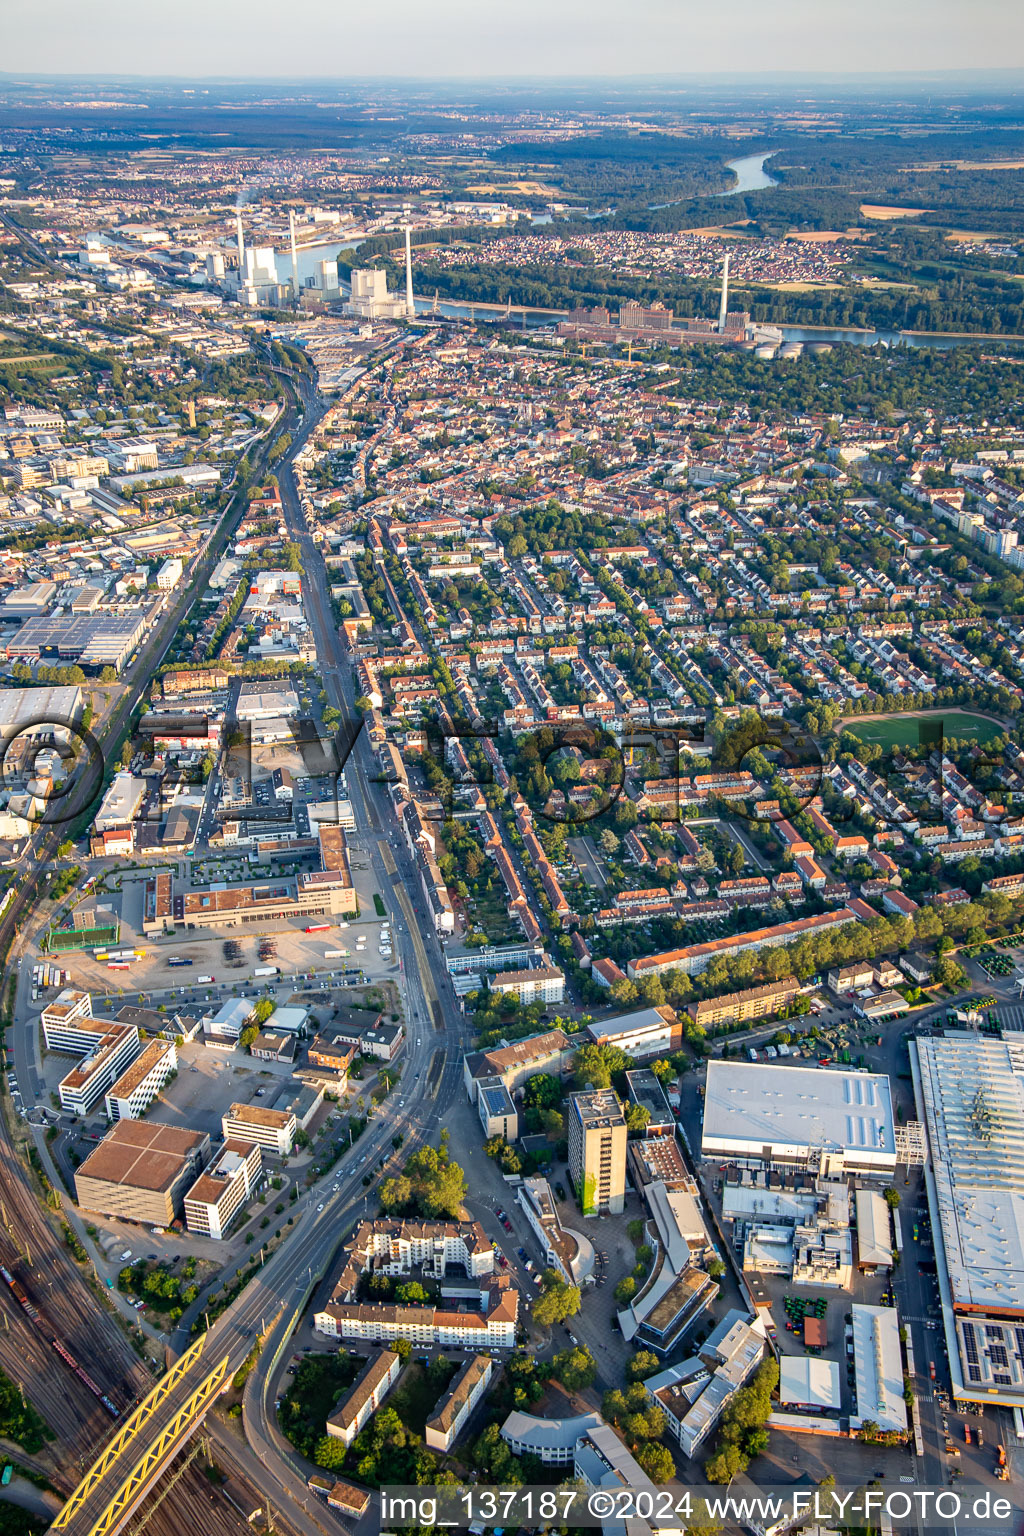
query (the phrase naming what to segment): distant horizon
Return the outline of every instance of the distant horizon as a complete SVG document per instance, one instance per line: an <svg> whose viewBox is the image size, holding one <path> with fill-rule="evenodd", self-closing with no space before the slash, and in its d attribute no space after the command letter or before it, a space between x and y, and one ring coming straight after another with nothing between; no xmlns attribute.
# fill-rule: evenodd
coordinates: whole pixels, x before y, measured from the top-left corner
<svg viewBox="0 0 1024 1536"><path fill-rule="evenodd" d="M523 71L496 73L469 71L425 74L356 72L336 74L267 73L215 71L209 74L171 72L153 73L139 70L107 71L92 69L72 70L0 69L0 82L41 81L206 83L343 84L381 83L414 85L481 82L522 83L610 83L679 82L762 83L798 81L894 80L923 81L942 78L1018 77L1024 88L1024 64L949 67L829 70L816 68L676 71L633 71L617 73L594 71Z"/></svg>
<svg viewBox="0 0 1024 1536"><path fill-rule="evenodd" d="M902 0L861 0L822 6L815 0L778 0L769 8L755 0L723 0L715 7L698 0L635 0L627 15L607 0L520 0L516 8L482 8L475 0L437 0L429 9L411 0L394 0L386 13L326 0L311 0L293 17L268 0L212 7L203 0L178 0L171 13L151 12L131 0L107 0L102 9L83 7L79 0L53 0L43 9L28 0L7 0L4 72L58 78L290 80L596 80L786 78L858 79L998 73L1024 67L1024 9L996 0ZM652 74L650 64L668 61L678 67ZM326 67L307 73L311 58Z"/></svg>

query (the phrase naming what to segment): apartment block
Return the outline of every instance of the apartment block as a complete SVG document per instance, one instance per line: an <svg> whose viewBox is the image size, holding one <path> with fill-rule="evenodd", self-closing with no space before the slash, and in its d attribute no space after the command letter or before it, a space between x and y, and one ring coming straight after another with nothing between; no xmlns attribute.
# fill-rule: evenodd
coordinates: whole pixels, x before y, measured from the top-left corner
<svg viewBox="0 0 1024 1536"><path fill-rule="evenodd" d="M564 998L564 973L555 966L546 965L529 969L500 972L492 977L490 983L491 990L498 993L515 995L521 1004L526 1005L539 1001L546 1003L560 1003Z"/></svg>
<svg viewBox="0 0 1024 1536"><path fill-rule="evenodd" d="M425 1426L425 1442L429 1448L446 1453L451 1449L494 1375L495 1367L493 1359L486 1354L478 1354L465 1362Z"/></svg>
<svg viewBox="0 0 1024 1536"><path fill-rule="evenodd" d="M688 1012L695 1023L707 1030L725 1025L774 1017L790 1005L799 992L799 985L793 977L783 980L692 1003L688 1006Z"/></svg>
<svg viewBox="0 0 1024 1536"><path fill-rule="evenodd" d="M398 1354L386 1349L380 1349L368 1361L364 1369L346 1395L342 1398L326 1421L326 1431L328 1435L339 1440L348 1448L374 1412L379 1408L400 1374L401 1362Z"/></svg>
<svg viewBox="0 0 1024 1536"><path fill-rule="evenodd" d="M611 1088L570 1095L567 1119L569 1170L584 1216L620 1213L624 1208L627 1135L626 1124L619 1100Z"/></svg>

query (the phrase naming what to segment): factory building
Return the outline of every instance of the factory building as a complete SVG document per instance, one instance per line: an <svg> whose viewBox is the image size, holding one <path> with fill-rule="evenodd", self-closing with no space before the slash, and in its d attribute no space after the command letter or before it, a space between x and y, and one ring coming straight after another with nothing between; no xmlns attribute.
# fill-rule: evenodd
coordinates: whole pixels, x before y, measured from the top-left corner
<svg viewBox="0 0 1024 1536"><path fill-rule="evenodd" d="M890 1179L896 1164L895 1128L889 1081L885 1075L712 1060L707 1068L701 1150L704 1157L807 1171L826 1178L854 1174Z"/></svg>
<svg viewBox="0 0 1024 1536"><path fill-rule="evenodd" d="M924 1121L929 1156L924 1170L954 1400L1024 1406L1024 1050L1024 1034L1006 1032L1000 1040L965 1032L933 1038L918 1037L909 1044L918 1116Z"/></svg>

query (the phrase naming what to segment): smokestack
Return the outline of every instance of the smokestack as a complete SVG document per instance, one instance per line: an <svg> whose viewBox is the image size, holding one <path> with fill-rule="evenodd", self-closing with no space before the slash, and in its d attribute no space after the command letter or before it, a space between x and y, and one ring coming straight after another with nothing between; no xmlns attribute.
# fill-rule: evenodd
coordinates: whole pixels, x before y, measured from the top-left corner
<svg viewBox="0 0 1024 1536"><path fill-rule="evenodd" d="M294 303L298 301L298 274L294 214L294 210L289 208L289 226L291 257L292 287L292 295Z"/></svg>
<svg viewBox="0 0 1024 1536"><path fill-rule="evenodd" d="M411 246L410 227L406 225L405 230L406 256L406 316L411 319L415 317L411 256Z"/></svg>
<svg viewBox="0 0 1024 1536"><path fill-rule="evenodd" d="M239 281L240 285L244 277L245 253L241 213L239 210L236 215L237 242L238 254Z"/></svg>
<svg viewBox="0 0 1024 1536"><path fill-rule="evenodd" d="M720 334L725 332L728 303L729 256L727 252L724 258L718 330Z"/></svg>

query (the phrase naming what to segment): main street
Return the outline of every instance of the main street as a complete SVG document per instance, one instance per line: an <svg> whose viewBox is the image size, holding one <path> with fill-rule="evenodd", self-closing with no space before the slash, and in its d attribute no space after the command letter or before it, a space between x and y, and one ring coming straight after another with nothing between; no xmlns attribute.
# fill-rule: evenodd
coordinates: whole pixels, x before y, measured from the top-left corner
<svg viewBox="0 0 1024 1536"><path fill-rule="evenodd" d="M273 1370L317 1283L327 1274L340 1242L368 1210L374 1181L364 1184L368 1172L394 1154L394 1142L400 1137L402 1155L435 1138L439 1122L459 1091L463 1034L461 1015L454 1010L439 945L420 929L429 921L413 858L397 829L385 784L377 782L368 738L360 731L346 765L348 790L360 831L352 835L352 846L369 860L382 893L394 893L393 940L407 1031L400 1084L375 1112L360 1140L305 1201L296 1226L207 1333L202 1364L194 1371L194 1385L211 1364L226 1356L230 1372L239 1368L261 1338L264 1346L248 1381L243 1405L247 1453L226 1429L211 1425L214 1439L236 1463L241 1463L300 1536L340 1527L333 1515L308 1490L302 1468L279 1432L268 1396ZM331 616L325 566L303 519L292 466L324 412L322 402L305 380L299 380L305 411L293 430L293 443L278 472L288 530L301 548L304 595L328 700L348 718L355 716L350 669ZM128 1469L117 1463L67 1529L77 1531L105 1505ZM34 1045L28 1030L16 1031L17 1067L38 1092ZM180 1334L174 1342L183 1349L186 1341Z"/></svg>

